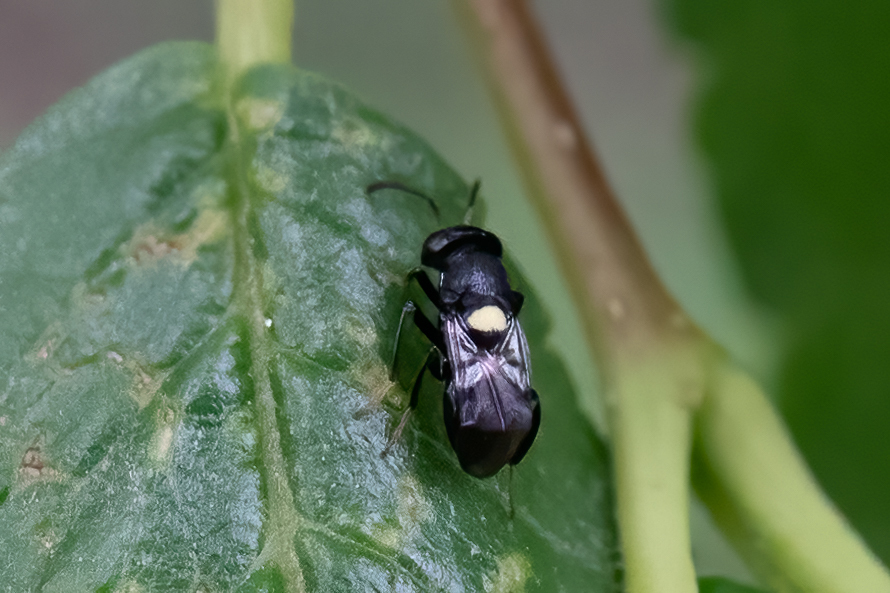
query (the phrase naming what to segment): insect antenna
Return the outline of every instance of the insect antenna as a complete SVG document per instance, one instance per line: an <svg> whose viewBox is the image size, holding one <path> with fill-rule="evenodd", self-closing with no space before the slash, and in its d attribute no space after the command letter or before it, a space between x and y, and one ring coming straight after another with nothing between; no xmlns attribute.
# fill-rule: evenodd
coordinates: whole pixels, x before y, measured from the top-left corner
<svg viewBox="0 0 890 593"><path fill-rule="evenodd" d="M477 178L474 182L471 188L468 203L463 222L466 226L471 223L473 210L481 185L481 179Z"/></svg>
<svg viewBox="0 0 890 593"><path fill-rule="evenodd" d="M370 195L378 191L385 189L392 189L401 191L421 198L429 204L438 222L440 219L440 212L438 207L434 200L425 194L406 185L397 181L381 181L370 184L366 188L366 193Z"/></svg>
<svg viewBox="0 0 890 593"><path fill-rule="evenodd" d="M420 198L427 202L439 222L440 218L440 211L438 206L432 198L421 192L406 185L401 182L392 180L374 182L366 187L366 193L370 195L378 191L386 189L392 189L402 191ZM471 186L467 208L464 215L463 224L470 225L474 207L481 185L481 179L477 178Z"/></svg>

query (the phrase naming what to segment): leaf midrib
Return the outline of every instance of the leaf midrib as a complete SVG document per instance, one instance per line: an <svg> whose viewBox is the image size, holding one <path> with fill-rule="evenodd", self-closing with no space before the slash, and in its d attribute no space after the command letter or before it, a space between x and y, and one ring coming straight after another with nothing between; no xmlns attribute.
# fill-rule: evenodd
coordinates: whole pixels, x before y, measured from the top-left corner
<svg viewBox="0 0 890 593"><path fill-rule="evenodd" d="M262 464L261 471L265 482L268 512L264 528L267 538L263 548L251 567L251 572L260 568L269 560L277 565L284 579L287 592L305 593L306 587L294 541L298 529L304 519L297 513L281 443L269 370L271 351L262 303L263 280L261 266L254 255L248 223L255 202L246 174L246 169L250 160L234 110L229 103L227 110L229 129L228 147L230 171L230 194L232 199L235 278L235 308L247 322L251 360L250 371L253 382L256 417Z"/></svg>

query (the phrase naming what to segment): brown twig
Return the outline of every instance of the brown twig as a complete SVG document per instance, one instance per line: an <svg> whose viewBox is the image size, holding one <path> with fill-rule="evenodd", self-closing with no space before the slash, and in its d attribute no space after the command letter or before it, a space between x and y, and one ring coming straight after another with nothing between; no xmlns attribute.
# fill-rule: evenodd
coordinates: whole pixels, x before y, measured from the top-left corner
<svg viewBox="0 0 890 593"><path fill-rule="evenodd" d="M653 333L686 325L682 313L653 270L597 160L553 64L533 15L523 0L463 0L459 5L472 10L473 36L484 57L488 78L526 182L556 250L588 330L588 339L603 361L615 353L615 346L630 347L651 341Z"/></svg>
<svg viewBox="0 0 890 593"><path fill-rule="evenodd" d="M625 561L626 589L633 593L695 592L697 588L690 552L688 517L689 471L693 420L696 425L696 487L718 521L755 570L778 591L849 593L868 590L890 593L890 575L820 491L779 418L758 385L726 359L721 350L689 320L658 279L594 156L557 74L535 19L524 0L457 0L467 19L525 181L556 250L605 380L606 404L614 461L618 519Z"/></svg>
<svg viewBox="0 0 890 593"><path fill-rule="evenodd" d="M691 441L691 413L701 400L704 389L702 354L708 342L689 321L657 277L595 157L549 55L541 33L526 3L520 0L462 0L458 3L466 14L505 127L528 188L555 249L584 323L585 335L598 358L605 383L609 428L614 452L618 519L624 551L628 591L696 591L690 548L688 521L688 476Z"/></svg>

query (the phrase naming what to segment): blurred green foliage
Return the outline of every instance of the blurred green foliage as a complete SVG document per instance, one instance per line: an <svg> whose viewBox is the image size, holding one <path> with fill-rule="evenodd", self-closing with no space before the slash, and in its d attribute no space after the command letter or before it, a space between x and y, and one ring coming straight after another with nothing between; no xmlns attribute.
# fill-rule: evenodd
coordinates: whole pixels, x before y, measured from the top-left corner
<svg viewBox="0 0 890 593"><path fill-rule="evenodd" d="M697 49L703 82L695 113L697 135L707 158L723 218L746 279L755 297L781 315L789 337L781 361L777 400L802 451L828 493L885 562L890 562L890 289L890 3L883 0L855 0L851 2L778 0L770 2L739 0L715 3L704 0L667 0L667 13L676 30Z"/></svg>
<svg viewBox="0 0 890 593"><path fill-rule="evenodd" d="M707 577L698 579L699 593L765 593L762 589L752 587L740 584L724 578L718 577Z"/></svg>

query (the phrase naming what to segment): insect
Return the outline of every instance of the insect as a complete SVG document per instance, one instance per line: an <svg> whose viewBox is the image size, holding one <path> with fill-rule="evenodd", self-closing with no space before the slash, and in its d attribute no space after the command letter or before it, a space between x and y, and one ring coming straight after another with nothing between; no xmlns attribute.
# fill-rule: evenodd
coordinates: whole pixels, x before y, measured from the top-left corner
<svg viewBox="0 0 890 593"><path fill-rule="evenodd" d="M394 364L402 326L407 315L411 314L416 325L433 346L413 386L408 410L403 416L384 454L399 436L411 411L417 406L422 380L426 371L445 384L443 401L444 419L449 441L464 471L478 478L493 476L506 464L516 465L527 454L537 434L541 418L539 397L530 384L530 359L526 337L517 318L524 301L523 295L511 289L502 260L502 244L494 234L474 226L460 225L436 231L425 240L421 253L421 265L439 271L439 287L435 287L425 271L419 267L409 274L439 311L438 325L434 325L413 302L408 301L403 309L397 333L393 358ZM383 188L400 189L426 199L437 209L429 198L396 182L381 182L368 187L368 194ZM478 189L478 181L471 194L471 206Z"/></svg>

